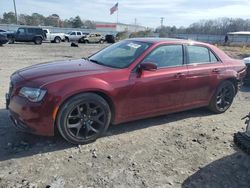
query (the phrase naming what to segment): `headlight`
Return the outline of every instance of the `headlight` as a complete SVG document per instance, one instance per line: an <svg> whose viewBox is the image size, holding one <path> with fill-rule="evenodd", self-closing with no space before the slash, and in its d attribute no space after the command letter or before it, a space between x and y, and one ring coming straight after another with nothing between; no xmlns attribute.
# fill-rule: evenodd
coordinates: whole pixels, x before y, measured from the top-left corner
<svg viewBox="0 0 250 188"><path fill-rule="evenodd" d="M24 97L28 99L29 101L34 102L38 102L42 100L46 93L46 90L44 90L37 88L24 87L19 91L19 95Z"/></svg>

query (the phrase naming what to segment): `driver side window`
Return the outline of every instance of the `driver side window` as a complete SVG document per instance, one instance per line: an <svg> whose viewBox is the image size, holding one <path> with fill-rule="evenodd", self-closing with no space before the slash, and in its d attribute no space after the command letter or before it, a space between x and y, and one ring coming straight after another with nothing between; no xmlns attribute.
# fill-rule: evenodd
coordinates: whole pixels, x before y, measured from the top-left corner
<svg viewBox="0 0 250 188"><path fill-rule="evenodd" d="M147 62L154 63L156 64L158 68L170 67L181 66L183 65L183 49L182 45L164 45L166 46L162 46L158 47L149 54L143 61L143 62Z"/></svg>
<svg viewBox="0 0 250 188"><path fill-rule="evenodd" d="M25 29L24 28L20 28L19 30L18 28L18 34L24 34L25 33Z"/></svg>

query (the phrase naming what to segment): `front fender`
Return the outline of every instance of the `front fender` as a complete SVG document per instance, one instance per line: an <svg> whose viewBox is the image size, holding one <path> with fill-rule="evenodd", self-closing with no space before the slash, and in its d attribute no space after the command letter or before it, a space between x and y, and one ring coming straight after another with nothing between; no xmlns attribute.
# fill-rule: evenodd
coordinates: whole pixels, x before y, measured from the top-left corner
<svg viewBox="0 0 250 188"><path fill-rule="evenodd" d="M69 79L61 81L55 82L57 83L52 83L45 87L48 91L48 96L53 98L54 104L55 104L54 108L59 108L63 103L64 102L71 97L77 94L85 92L100 92L106 95L114 102L112 93L114 93L114 88L113 88L105 81L101 79L97 78L72 78L74 79Z"/></svg>

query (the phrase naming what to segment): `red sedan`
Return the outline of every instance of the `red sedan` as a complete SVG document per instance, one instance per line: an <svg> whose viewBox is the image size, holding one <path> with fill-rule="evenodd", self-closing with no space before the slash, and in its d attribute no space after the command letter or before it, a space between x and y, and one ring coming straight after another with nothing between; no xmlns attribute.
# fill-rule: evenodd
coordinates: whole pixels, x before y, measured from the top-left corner
<svg viewBox="0 0 250 188"><path fill-rule="evenodd" d="M171 39L144 38L125 40L114 44L87 58L76 60L57 62L32 66L18 71L11 75L10 89L6 97L7 106L11 118L17 128L36 134L50 136L54 135L54 130L58 129L62 136L69 142L78 144L87 143L96 139L103 134L111 123L116 124L133 120L206 106L215 113L223 113L230 107L237 92L239 85L244 77L246 68L243 62L229 57L222 51L213 45L185 40Z"/></svg>

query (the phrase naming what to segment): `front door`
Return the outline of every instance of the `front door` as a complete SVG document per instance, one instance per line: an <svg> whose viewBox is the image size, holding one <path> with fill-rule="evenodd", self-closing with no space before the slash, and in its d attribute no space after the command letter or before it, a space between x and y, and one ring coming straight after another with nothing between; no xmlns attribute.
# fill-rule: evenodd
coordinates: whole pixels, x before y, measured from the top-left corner
<svg viewBox="0 0 250 188"><path fill-rule="evenodd" d="M124 106L124 117L143 116L159 114L169 111L174 111L182 106L185 95L185 78L187 74L187 68L184 64L183 55L183 45L164 45L156 48L144 59L142 63L155 63L158 68L154 71L149 71L143 70L140 76L138 78L138 74L134 72L131 73L130 80L131 85L127 97L129 98Z"/></svg>
<svg viewBox="0 0 250 188"><path fill-rule="evenodd" d="M15 40L19 42L23 42L27 41L28 37L27 39L27 29L25 28L19 28L17 31L15 38Z"/></svg>

